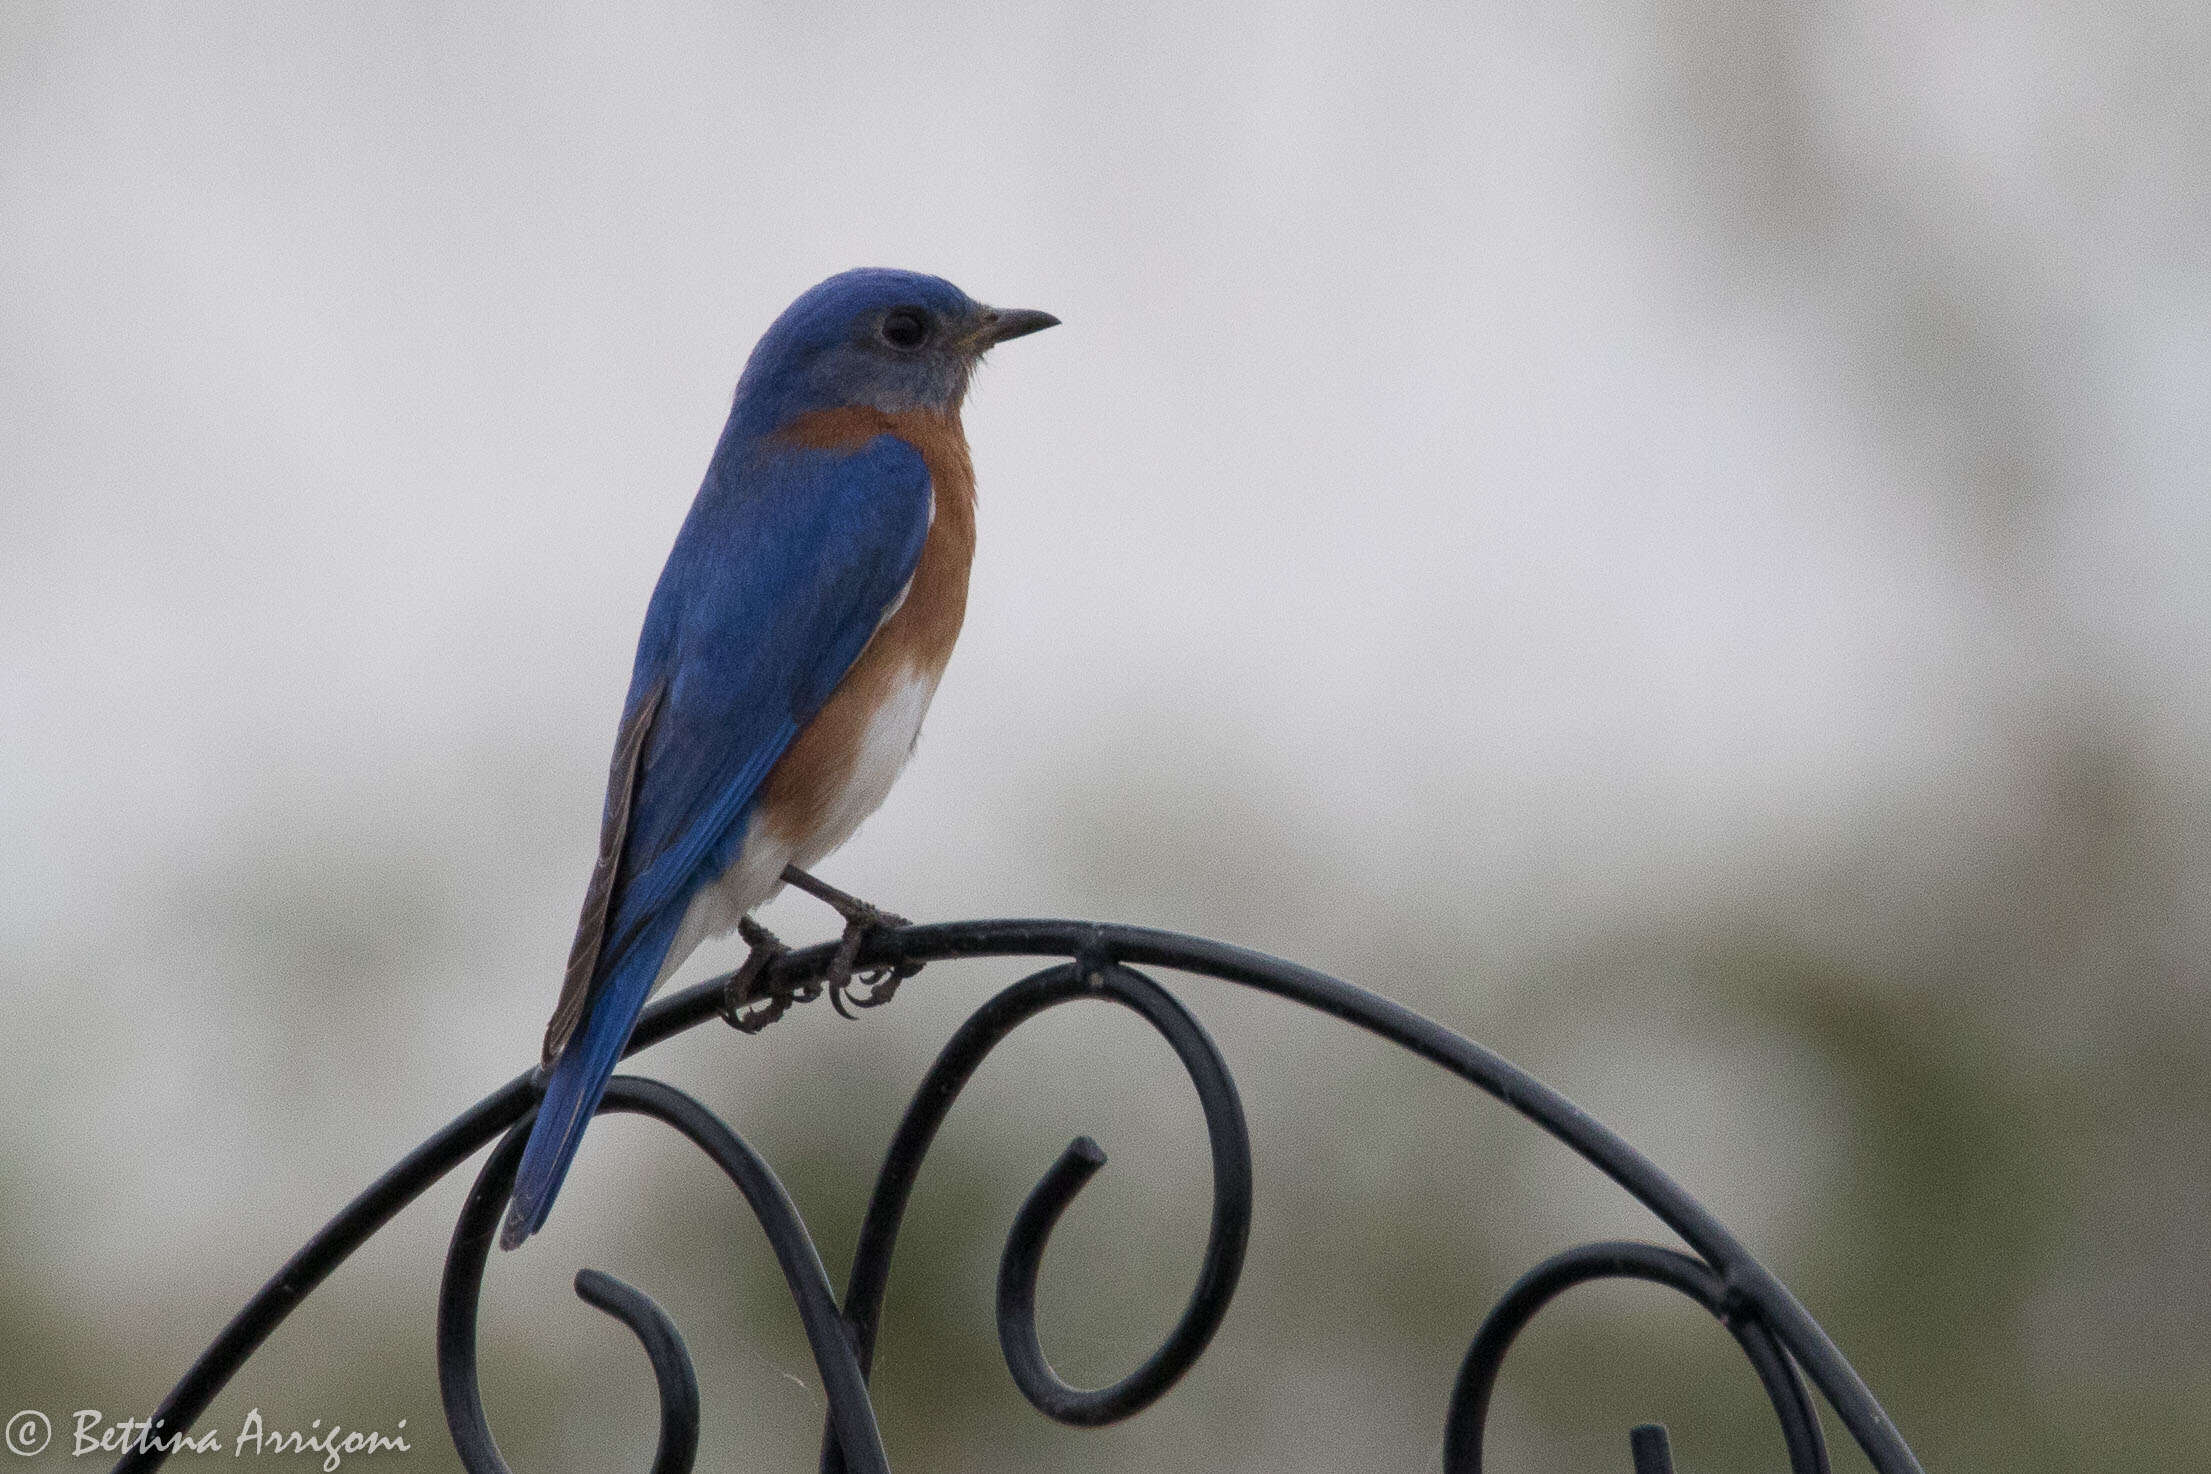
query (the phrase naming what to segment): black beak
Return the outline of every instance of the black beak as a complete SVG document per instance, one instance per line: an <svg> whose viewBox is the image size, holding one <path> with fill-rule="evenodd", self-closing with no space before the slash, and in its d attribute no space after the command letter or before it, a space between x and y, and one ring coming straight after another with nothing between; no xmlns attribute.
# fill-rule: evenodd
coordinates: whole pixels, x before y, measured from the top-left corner
<svg viewBox="0 0 2211 1474"><path fill-rule="evenodd" d="M1059 325L1060 319L1046 312L1028 309L986 309L973 340L978 350Z"/></svg>

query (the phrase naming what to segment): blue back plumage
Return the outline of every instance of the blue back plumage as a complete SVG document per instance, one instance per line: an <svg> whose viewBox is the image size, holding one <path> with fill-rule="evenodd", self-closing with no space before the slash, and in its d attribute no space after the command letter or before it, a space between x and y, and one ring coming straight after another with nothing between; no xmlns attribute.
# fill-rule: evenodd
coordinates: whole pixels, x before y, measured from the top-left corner
<svg viewBox="0 0 2211 1474"><path fill-rule="evenodd" d="M854 453L757 445L734 466L716 461L689 515L649 607L624 715L657 692L660 704L647 737L591 996L580 1028L555 1062L523 1162L503 1241L518 1243L541 1224L662 964L692 895L727 867L764 778L795 735L823 705L914 571L929 525L930 484L920 453L904 441L881 435Z"/></svg>
<svg viewBox="0 0 2211 1474"><path fill-rule="evenodd" d="M510 1248L541 1226L696 891L727 868L763 782L784 749L825 703L914 573L929 526L932 488L920 451L889 434L852 449L814 449L778 439L776 432L806 412L855 404L886 410L957 406L967 360L952 375L935 356L877 352L866 339L893 306L919 303L951 315L981 310L949 283L908 273L868 271L836 277L800 297L765 335L749 360L727 426L649 604L625 707L624 726L648 716L632 789L609 786L610 820L622 819L621 838L581 1018L553 1061L501 1239Z"/></svg>
<svg viewBox="0 0 2211 1474"><path fill-rule="evenodd" d="M550 1069L500 1240L511 1249L541 1226L650 991L668 963L692 899L736 858L764 782L780 757L828 701L914 575L931 524L932 486L922 452L893 433L824 450L781 433L812 412L849 408L954 416L977 358L993 344L1055 324L1049 313L989 309L938 277L873 268L836 275L798 297L762 337L748 361L708 471L653 594L641 635L610 777L600 854L546 1046Z"/></svg>
<svg viewBox="0 0 2211 1474"><path fill-rule="evenodd" d="M666 696L647 745L622 868L626 879L608 926L608 950L615 953L690 882L715 841L728 832L781 751L828 698L914 570L929 525L930 481L919 450L896 438L881 435L854 453L764 445L736 466L715 465L691 510L649 608L625 710L666 679Z"/></svg>

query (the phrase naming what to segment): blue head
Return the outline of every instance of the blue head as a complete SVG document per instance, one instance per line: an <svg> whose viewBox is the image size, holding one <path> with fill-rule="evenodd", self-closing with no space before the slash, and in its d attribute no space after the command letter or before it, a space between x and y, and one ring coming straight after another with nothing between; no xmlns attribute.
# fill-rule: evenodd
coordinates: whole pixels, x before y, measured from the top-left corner
<svg viewBox="0 0 2211 1474"><path fill-rule="evenodd" d="M750 434L768 433L809 411L854 406L885 410L957 410L974 365L992 345L1055 325L1058 319L1038 311L993 309L973 300L953 284L938 277L889 269L857 269L834 276L803 293L786 309L755 346L737 388L731 428Z"/></svg>

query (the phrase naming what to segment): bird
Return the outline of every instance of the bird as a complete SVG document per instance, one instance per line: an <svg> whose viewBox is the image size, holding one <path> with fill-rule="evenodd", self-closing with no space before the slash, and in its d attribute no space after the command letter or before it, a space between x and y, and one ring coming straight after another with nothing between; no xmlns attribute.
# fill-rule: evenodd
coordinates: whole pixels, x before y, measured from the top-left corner
<svg viewBox="0 0 2211 1474"><path fill-rule="evenodd" d="M544 1222L648 996L706 939L738 928L758 957L781 946L748 915L791 882L837 907L847 926L829 981L838 1004L863 932L897 919L809 875L882 803L909 757L963 621L975 536L975 476L959 413L975 366L991 347L1059 324L1049 312L987 307L939 276L871 267L838 273L801 294L772 323L746 360L724 428L647 607L612 754L597 855L537 1074L542 1090L499 1239L516 1249Z"/></svg>

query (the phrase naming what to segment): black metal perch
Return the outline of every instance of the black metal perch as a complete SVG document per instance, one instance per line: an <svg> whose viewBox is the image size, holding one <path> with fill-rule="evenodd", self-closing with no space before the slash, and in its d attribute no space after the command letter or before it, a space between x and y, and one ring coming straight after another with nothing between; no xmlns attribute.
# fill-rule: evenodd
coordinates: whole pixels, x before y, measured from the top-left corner
<svg viewBox="0 0 2211 1474"><path fill-rule="evenodd" d="M1611 1130L1502 1057L1382 997L1297 965L1217 942L1141 928L1065 921L1006 920L915 926L870 933L857 964L907 975L924 964L969 956L1064 958L994 996L953 1034L919 1088L891 1143L869 1204L841 1305L802 1222L769 1166L725 1124L690 1097L652 1079L618 1076L600 1108L659 1118L704 1150L738 1186L768 1236L800 1312L830 1403L820 1463L825 1474L884 1474L888 1467L866 1388L895 1239L924 1157L954 1099L992 1049L1023 1022L1062 1003L1095 998L1133 1009L1169 1042L1199 1092L1212 1154L1215 1208L1189 1305L1163 1343L1118 1383L1085 1391L1062 1382L1045 1359L1034 1322L1037 1274L1052 1227L1106 1157L1086 1136L1071 1144L1018 1209L1001 1259L996 1312L1007 1365L1025 1398L1044 1415L1069 1426L1099 1426L1137 1414L1160 1397L1199 1359L1225 1315L1241 1270L1252 1210L1252 1156L1235 1083L1212 1040L1179 1001L1134 966L1155 966L1242 984L1315 1008L1397 1044L1486 1090L1589 1160L1677 1232L1695 1255L1637 1242L1592 1243L1553 1256L1511 1287L1476 1332L1450 1400L1444 1449L1446 1474L1478 1472L1490 1393L1512 1340L1552 1297L1593 1278L1633 1277L1678 1290L1719 1319L1744 1349L1780 1420L1794 1474L1824 1474L1829 1465L1808 1378L1880 1474L1920 1474L1918 1462L1860 1378L1806 1311L1713 1215ZM456 1449L471 1474L508 1474L484 1417L476 1376L476 1312L486 1261L536 1100L535 1072L509 1082L403 1158L319 1231L239 1312L167 1396L151 1423L157 1437L187 1429L281 1320L362 1242L448 1171L497 1138L456 1224L439 1301L437 1346L441 1391ZM751 1031L819 993L835 944L788 953L757 974L732 973L671 995L644 1013L628 1049L632 1054L718 1016ZM699 1391L674 1323L645 1295L595 1270L577 1275L578 1295L626 1324L647 1350L663 1412L653 1474L690 1474L699 1435ZM1664 1428L1645 1424L1630 1436L1635 1474L1664 1474L1673 1467ZM151 1474L169 1450L148 1439L120 1459L114 1474Z"/></svg>

